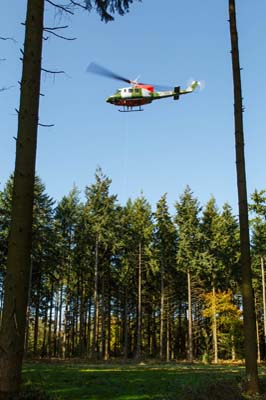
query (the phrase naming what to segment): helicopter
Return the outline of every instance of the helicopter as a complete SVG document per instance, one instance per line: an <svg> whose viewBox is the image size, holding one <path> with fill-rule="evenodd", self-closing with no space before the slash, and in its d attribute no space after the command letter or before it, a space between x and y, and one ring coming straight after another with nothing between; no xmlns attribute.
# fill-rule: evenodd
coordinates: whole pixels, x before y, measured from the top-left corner
<svg viewBox="0 0 266 400"><path fill-rule="evenodd" d="M106 102L116 106L122 107L118 111L122 112L143 111L142 106L152 103L153 101L171 97L175 100L179 99L180 95L191 93L198 87L202 86L202 81L192 81L185 90L179 86L175 86L172 90L156 90L155 87L160 87L156 85L141 83L136 80L132 80L125 78L98 64L93 62L87 67L87 72L93 73L130 84L130 86L118 89L113 95L107 97Z"/></svg>

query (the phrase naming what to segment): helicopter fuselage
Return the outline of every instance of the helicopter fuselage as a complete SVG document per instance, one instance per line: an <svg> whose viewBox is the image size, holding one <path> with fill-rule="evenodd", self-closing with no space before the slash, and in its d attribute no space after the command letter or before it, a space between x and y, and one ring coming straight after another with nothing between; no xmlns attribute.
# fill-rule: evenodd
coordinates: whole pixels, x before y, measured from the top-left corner
<svg viewBox="0 0 266 400"><path fill-rule="evenodd" d="M106 100L107 102L117 106L122 106L135 107L151 103L153 101L155 92L153 86L145 85L135 85L135 86L124 88L118 89L114 95L110 96Z"/></svg>
<svg viewBox="0 0 266 400"><path fill-rule="evenodd" d="M110 95L105 101L116 106L122 106L124 109L119 111L142 111L141 106L152 103L152 101L162 99L162 98L173 97L174 100L178 100L180 95L190 93L195 90L195 88L200 84L195 80L187 89L181 90L179 86L174 88L173 90L165 91L155 91L153 85L137 84L132 85L134 86L118 89L114 95ZM138 110L134 110L132 109L138 107Z"/></svg>

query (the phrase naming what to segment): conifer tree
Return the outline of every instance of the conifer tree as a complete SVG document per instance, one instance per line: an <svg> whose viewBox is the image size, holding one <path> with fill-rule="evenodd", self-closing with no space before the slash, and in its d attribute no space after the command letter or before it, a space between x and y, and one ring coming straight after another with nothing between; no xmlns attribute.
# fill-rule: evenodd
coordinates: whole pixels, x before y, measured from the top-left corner
<svg viewBox="0 0 266 400"><path fill-rule="evenodd" d="M133 202L132 207L132 233L134 241L135 251L135 267L137 272L136 276L137 288L137 304L136 311L137 309L136 334L136 342L135 355L136 361L141 359L143 344L143 298L146 281L145 282L145 277L150 273L151 245L152 233L153 229L151 207L150 205L142 194L142 195Z"/></svg>
<svg viewBox="0 0 266 400"><path fill-rule="evenodd" d="M266 354L266 300L265 277L265 266L266 244L266 190L257 191L256 189L251 196L251 201L249 207L253 217L251 221L252 231L252 261L253 279L255 291L256 305L256 313L259 325L261 322L263 334L263 353L264 359ZM260 314L262 317L260 322L259 318ZM259 334L258 339L259 341ZM259 349L259 342L258 347Z"/></svg>
<svg viewBox="0 0 266 400"><path fill-rule="evenodd" d="M258 372L257 361L256 326L255 306L253 294L250 249L249 224L248 213L245 161L244 140L242 95L241 80L240 65L237 28L235 0L229 0L228 6L229 10L229 20L231 44L232 70L233 74L234 96L234 107L236 164L239 211L240 235L240 244L241 266L243 309L245 348L246 382L246 391L251 394L255 394L259 392Z"/></svg>
<svg viewBox="0 0 266 400"><path fill-rule="evenodd" d="M60 318L59 321L59 334L60 338L59 343L59 352L62 357L71 356L73 348L70 337L72 328L73 331L73 305L72 301L73 297L73 292L76 287L76 281L74 259L74 251L76 246L75 239L76 231L78 226L81 208L78 189L74 186L68 195L63 197L55 209L55 226L57 237L57 249L59 280L58 284L61 298L60 305L61 311L60 315L65 317L63 322Z"/></svg>
<svg viewBox="0 0 266 400"><path fill-rule="evenodd" d="M14 188L13 192L11 226L8 251L6 285L3 314L3 319L0 332L0 395L5 399L11 394L18 391L20 384L26 321L26 314L30 276L30 256L32 244L32 223L34 188L35 167L37 144L37 136L39 116L39 105L41 74L42 46L44 27L44 10L45 0L27 0L27 13L25 27L25 40L23 54L23 67L21 85L20 105L18 115L18 129L14 178ZM129 6L134 0L115 0L103 1L97 0L93 1L89 0L78 2L70 0L70 6L57 5L61 10L72 13L70 9L80 7L90 12L94 5L103 22L113 20L113 14L117 12L122 15L129 10ZM46 0L49 5L56 6L54 2Z"/></svg>
<svg viewBox="0 0 266 400"><path fill-rule="evenodd" d="M176 229L169 213L167 202L165 193L158 202L155 213L155 218L156 222L155 227L155 249L160 271L160 347L160 360L169 360L169 352L166 351L171 347L167 343L167 339L169 335L167 331L169 327L169 323L167 323L169 316L170 296L174 274L176 267L177 237Z"/></svg>
<svg viewBox="0 0 266 400"><path fill-rule="evenodd" d="M175 221L177 225L178 238L177 265L179 270L186 274L187 280L187 291L188 313L188 349L187 353L188 359L191 363L193 360L193 332L192 309L192 277L198 274L198 270L200 265L200 221L199 217L200 207L198 201L194 196L189 186L187 186L180 198L179 202L175 203L176 211Z"/></svg>
<svg viewBox="0 0 266 400"><path fill-rule="evenodd" d="M233 282L233 278L239 278L239 272L238 263L239 257L238 226L234 218L228 205L224 205L222 215L219 211L214 197L212 196L203 211L201 224L202 238L202 252L203 250L202 265L203 269L201 275L204 282L205 290L212 292L213 306L212 329L214 362L218 363L218 331L216 321L216 313L215 309L216 299L216 290L228 290L231 285L236 286L237 280Z"/></svg>
<svg viewBox="0 0 266 400"><path fill-rule="evenodd" d="M213 305L212 309L213 313L212 324L213 341L213 345L214 363L218 363L218 342L217 337L216 302L216 298L217 282L222 282L217 275L219 275L223 266L220 261L218 256L219 250L219 216L217 207L215 203L215 199L212 197L207 204L203 212L202 219L201 229L203 234L203 250L204 254L203 261L204 269L207 279L204 280L210 283L210 287L212 291L212 297Z"/></svg>
<svg viewBox="0 0 266 400"><path fill-rule="evenodd" d="M94 310L92 354L95 357L99 357L101 347L101 357L108 357L108 350L106 347L108 340L106 333L109 335L110 301L110 281L108 278L110 274L110 260L114 246L115 238L116 202L116 196L109 193L110 190L111 180L103 174L102 170L98 168L95 174L95 178L96 182L90 186L86 188L86 204L85 204L87 216L90 224L91 236L93 238L94 246L93 252L94 254ZM101 317L101 346L99 340L99 317ZM100 313L100 305L101 307L101 316Z"/></svg>

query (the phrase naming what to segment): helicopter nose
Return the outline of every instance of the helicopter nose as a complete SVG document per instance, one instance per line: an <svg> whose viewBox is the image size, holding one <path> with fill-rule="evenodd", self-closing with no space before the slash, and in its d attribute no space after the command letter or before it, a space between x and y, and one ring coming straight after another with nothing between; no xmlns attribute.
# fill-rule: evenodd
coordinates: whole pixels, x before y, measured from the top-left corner
<svg viewBox="0 0 266 400"><path fill-rule="evenodd" d="M109 96L106 100L107 103L112 103L113 101L113 97L111 96Z"/></svg>

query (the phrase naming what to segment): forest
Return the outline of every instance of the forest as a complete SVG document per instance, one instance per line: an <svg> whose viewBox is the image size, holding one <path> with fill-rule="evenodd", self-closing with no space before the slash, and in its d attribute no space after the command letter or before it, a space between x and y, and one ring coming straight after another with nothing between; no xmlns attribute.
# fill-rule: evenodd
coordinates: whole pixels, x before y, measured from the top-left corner
<svg viewBox="0 0 266 400"><path fill-rule="evenodd" d="M165 193L158 201L154 211L142 193L137 199L127 201L125 206L120 205L116 195L111 193L111 181L99 167L95 174L95 181L84 189L85 201L81 202L79 189L75 187L57 203L46 192L44 185L39 177L35 178L33 241L31 257L31 276L25 345L27 356L60 358L79 357L92 360L127 359L139 360L155 359L164 361L197 359L207 363L222 360L240 360L244 358L243 348L242 303L240 289L241 279L239 257L239 223L229 204L224 204L222 209L218 209L214 196L202 207L188 185L174 206L175 212L171 216ZM263 258L266 248L265 237L266 191L257 191L250 197L250 221L252 228L252 262L257 322L258 356L265 360L265 295ZM0 229L1 295L0 310L2 313L8 237L9 232L13 178L11 176L0 195Z"/></svg>
<svg viewBox="0 0 266 400"><path fill-rule="evenodd" d="M5 185L0 189L0 400L45 400L62 398L73 400L141 399L236 400L251 398L264 398L265 369L260 362L266 360L266 303L264 261L266 246L266 190L254 189L251 195L247 191L244 139L243 104L235 0L228 0L229 31L231 67L232 93L223 98L210 90L209 105L216 99L222 100L214 106L216 111L231 96L232 110L225 108L214 116L211 110L194 105L182 128L195 136L199 126L187 124L214 119L208 129L219 144L215 132L223 118L234 122L235 161L238 210L234 210L228 202L218 207L214 194L203 205L188 184L172 205L168 203L168 194L164 192L153 207L142 192L120 204L118 195L111 190L112 179L98 166L94 180L81 189L74 185L67 195L54 199L47 192L41 176L36 173L37 144L40 128L51 128L55 125L39 120L40 99L46 95L42 91L43 76L67 75L64 70L46 68L43 64L45 43L51 38L71 42L77 38L62 34L69 26L61 23L63 18L72 19L77 11L97 14L103 23L113 21L115 15L124 16L141 0L70 0L63 4L49 0L26 0L24 6L26 17L22 24L25 35L20 57L22 70L18 88L17 133L15 140L15 167L8 172ZM201 83L194 80L184 91L177 85L170 91L156 92L153 86L126 78L101 67L101 74L131 85L120 89L105 101L123 107L124 112L143 111L141 106L169 96L179 101L179 95L193 92ZM191 30L182 36L182 49L173 41L168 51L190 57L188 49L198 50L198 46L186 45L185 39L199 36ZM85 100L92 117L101 107L93 93L102 91L101 86L90 86L90 97ZM162 43L159 36L138 55L140 60L150 47L158 44L157 52L163 50L173 33L169 31ZM104 43L104 55L115 58L111 48L121 34L130 31L118 29L109 44ZM60 101L49 103L51 112L56 119L60 110L66 117L68 113ZM91 126L90 148L99 133L98 124ZM223 27L219 35L222 41L209 43L217 50L226 39ZM213 34L209 22L204 28L204 44ZM72 106L83 90L80 86L78 95L66 94ZM209 65L210 49L203 58L197 51L197 63L202 59ZM115 119L106 118L112 127L110 137L116 133ZM228 74L221 79L222 93L228 85ZM76 108L69 113L75 122L80 121ZM0 40L18 43L10 36L1 34ZM62 140L60 146L50 147L58 156L62 149ZM81 48L79 56L72 47L73 57L77 61L84 52ZM101 39L94 30L86 39ZM139 119L134 126L136 131L145 126ZM119 57L129 61L130 53L119 53ZM13 86L1 86L0 92L8 92ZM233 126L225 124L221 132L233 130ZM210 67L209 77L222 66ZM157 9L157 20L161 28L161 13ZM58 159L54 171L65 164ZM132 22L128 26L134 29L142 24ZM191 135L191 142L184 152L189 152L194 142ZM212 156L213 148L209 146L205 155ZM71 137L80 129L72 126ZM186 115L179 111L178 122ZM139 13L137 21L146 21ZM199 138L205 135L203 124ZM44 396L39 390L41 384L45 390ZM104 148L113 154L103 140ZM179 65L180 60L175 59L172 64ZM164 124L167 120L164 116L159 119ZM165 124L160 132L168 132ZM216 163L208 161L209 169ZM184 17L190 10L183 8ZM173 115L172 126L177 129ZM220 183L227 187L227 180ZM156 174L152 174L156 186ZM138 156L141 145L138 141ZM10 139L10 129L6 128Z"/></svg>

